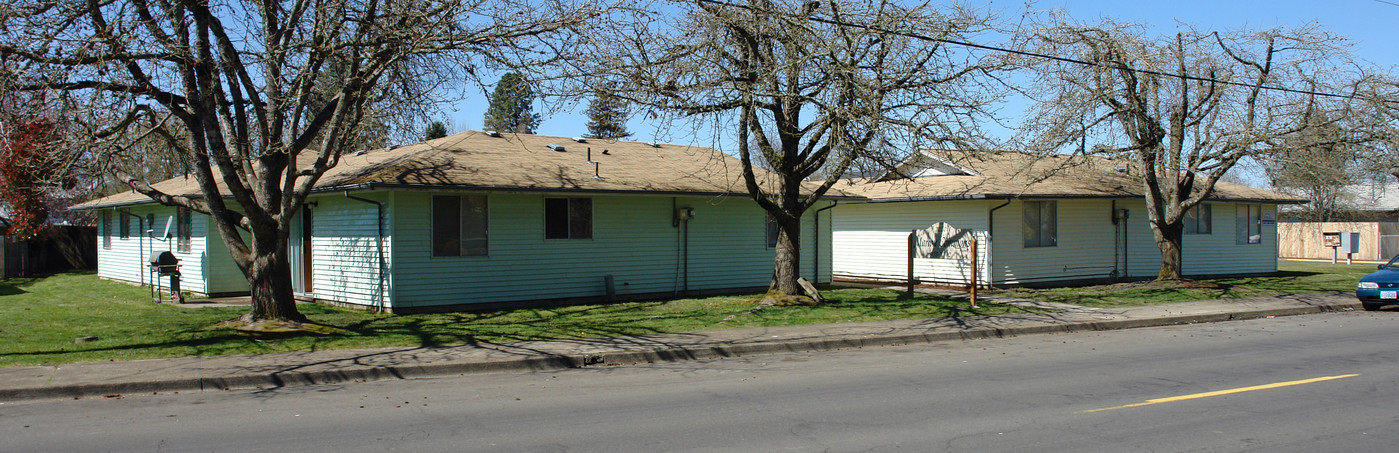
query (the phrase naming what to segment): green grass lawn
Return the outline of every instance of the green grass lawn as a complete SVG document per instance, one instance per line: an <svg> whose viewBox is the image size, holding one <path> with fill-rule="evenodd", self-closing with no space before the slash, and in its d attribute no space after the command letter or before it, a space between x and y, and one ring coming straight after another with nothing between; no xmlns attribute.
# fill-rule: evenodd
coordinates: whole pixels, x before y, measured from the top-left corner
<svg viewBox="0 0 1399 453"><path fill-rule="evenodd" d="M815 307L765 308L752 313L757 295L495 311L491 312L408 315L383 315L306 303L299 308L315 323L330 327L331 333L252 334L214 325L245 313L247 308L190 308L149 302L149 289L100 280L91 272L58 274L39 278L13 279L0 282L0 366L10 366L169 357L400 346L444 345L484 342L492 343L693 331L727 328L1026 313L1022 308L992 305L969 309L964 302L924 295L904 300L897 291L840 288L822 293L833 302ZM75 337L99 336L96 342L74 343Z"/></svg>
<svg viewBox="0 0 1399 453"><path fill-rule="evenodd" d="M1353 265L1321 263L1279 262L1279 273L1273 276L1258 277L1206 279L1171 283L1137 282L1080 287L1035 289L1019 288L995 292L995 294L1050 302L1055 302L1094 307L1122 307L1190 301L1323 292L1353 292L1357 279L1376 270L1374 265Z"/></svg>
<svg viewBox="0 0 1399 453"><path fill-rule="evenodd" d="M754 309L757 295L751 295L484 312L407 315L383 315L306 303L299 308L315 323L330 327L329 333L250 333L215 326L245 313L247 308L193 308L149 302L149 289L100 280L89 272L0 281L0 366L10 366L169 357L356 348L491 343L682 332L713 329L1027 313L1023 308L985 304L974 310L961 301L921 294L913 299L903 299L895 290L837 289L823 292L833 302L819 306ZM1200 300L1334 291L1353 292L1355 280L1375 269L1372 265L1335 265L1316 263L1280 263L1279 275L1266 277L1210 279L1171 284L1141 282L1070 288L1001 290L994 293L1030 299L1098 307L1115 307ZM75 337L99 336L96 342L74 343Z"/></svg>

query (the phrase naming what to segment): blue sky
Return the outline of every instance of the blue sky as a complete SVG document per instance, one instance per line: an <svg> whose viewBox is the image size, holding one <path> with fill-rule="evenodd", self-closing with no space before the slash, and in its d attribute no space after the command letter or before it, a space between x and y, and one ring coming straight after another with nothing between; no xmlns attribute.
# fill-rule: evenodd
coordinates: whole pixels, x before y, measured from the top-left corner
<svg viewBox="0 0 1399 453"><path fill-rule="evenodd" d="M1183 23L1206 29L1263 29L1278 26L1299 26L1312 22L1353 41L1353 54L1380 67L1391 68L1399 61L1395 50L1399 40L1399 7L1399 0L1391 2L1371 0L1316 0L1308 1L1286 0L1214 0L1210 1L1188 0L1161 1L1121 0L1049 0L1035 3L1032 7L1038 10L1062 9L1078 20L1091 22L1103 18L1150 24L1163 34L1169 34ZM586 132L586 118L582 113L585 105L553 112L543 110L561 110L537 104L536 111L546 115L537 133L546 135L579 136ZM487 99L480 89L470 89L470 98L453 106L453 111L447 112L451 121L450 131L480 130ZM685 137L658 136L657 127L637 117L628 124L637 141L689 142ZM1026 8L1023 2L989 2L990 8L1002 10L1006 16L1017 15ZM708 147L712 143L694 143Z"/></svg>
<svg viewBox="0 0 1399 453"><path fill-rule="evenodd" d="M1309 23L1317 23L1339 35L1347 37L1355 42L1354 52L1357 56L1386 67L1395 64L1393 47L1399 34L1394 25L1399 18L1399 1L1385 2L1370 0L1317 0L1307 1L1285 0L1262 1L1256 0L1225 0L1205 1L1187 0L1165 1L1079 1L1060 0L1043 2L1039 7L1064 9L1080 20L1091 20L1102 17L1153 24L1164 32L1172 30L1181 22L1208 29L1233 29L1242 28L1261 29L1279 26L1297 26Z"/></svg>

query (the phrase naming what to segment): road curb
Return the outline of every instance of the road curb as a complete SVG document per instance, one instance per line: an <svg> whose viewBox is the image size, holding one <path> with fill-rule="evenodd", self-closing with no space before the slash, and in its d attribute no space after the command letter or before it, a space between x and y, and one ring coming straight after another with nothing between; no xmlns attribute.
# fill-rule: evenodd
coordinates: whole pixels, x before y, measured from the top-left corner
<svg viewBox="0 0 1399 453"><path fill-rule="evenodd" d="M998 338L1036 334L1116 330L1312 314L1360 309L1360 303L1327 303L1300 307L1249 310L1228 313L1188 314L1136 319L1124 319L1003 327L976 327L949 331L901 333L794 340L777 340L752 343L724 343L646 350L624 350L572 355L556 355L489 361L426 363L385 366L367 366L341 370L252 373L229 376L159 379L132 382L80 384L0 389L0 401L73 398L246 389L268 389L284 387L469 375L497 372L553 370L601 366L623 366L643 363L709 360L764 354L816 352L949 341Z"/></svg>

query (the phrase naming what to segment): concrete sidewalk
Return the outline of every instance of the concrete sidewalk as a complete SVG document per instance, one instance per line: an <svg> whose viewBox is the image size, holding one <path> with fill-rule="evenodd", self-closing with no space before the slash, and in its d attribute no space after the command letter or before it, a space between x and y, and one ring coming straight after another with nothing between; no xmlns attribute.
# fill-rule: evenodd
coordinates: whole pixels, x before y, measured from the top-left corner
<svg viewBox="0 0 1399 453"><path fill-rule="evenodd" d="M0 369L0 401L242 389L464 375L475 373L539 370L720 358L755 354L821 351L865 347L939 342L1043 333L1119 329L1306 314L1361 309L1353 295L1345 293L1315 294L1206 301L1126 308L1100 309L1018 300L981 299L986 302L1037 305L1064 311L1043 314L889 321L764 328L753 328L589 339L433 347L366 349L90 363Z"/></svg>

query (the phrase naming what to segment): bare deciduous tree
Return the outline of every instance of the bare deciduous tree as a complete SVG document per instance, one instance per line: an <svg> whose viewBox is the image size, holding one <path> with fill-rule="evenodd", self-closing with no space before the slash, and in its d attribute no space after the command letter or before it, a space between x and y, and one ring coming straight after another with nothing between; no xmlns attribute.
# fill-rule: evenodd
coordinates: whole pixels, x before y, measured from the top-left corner
<svg viewBox="0 0 1399 453"><path fill-rule="evenodd" d="M801 219L857 161L892 163L928 144L966 144L975 141L976 121L1001 92L989 74L1007 68L1000 54L979 54L973 49L947 44L945 40L975 40L991 33L994 19L988 12L930 3L907 4L877 0L842 2L779 0L695 0L670 3L662 17L644 17L601 38L595 54L602 56L598 85L665 119L680 119L701 128L711 127L720 140L736 144L748 193L774 220L779 230L771 292L777 297L799 295L798 272ZM772 179L763 178L755 168L771 170Z"/></svg>
<svg viewBox="0 0 1399 453"><path fill-rule="evenodd" d="M1357 102L1352 103L1354 120L1350 122L1347 132L1365 139L1365 145L1358 163L1363 172L1377 180L1391 176L1399 179L1399 80L1391 74L1378 74L1366 80L1358 91Z"/></svg>
<svg viewBox="0 0 1399 453"><path fill-rule="evenodd" d="M1368 179L1360 164L1366 145L1356 139L1362 138L1347 131L1344 124L1332 121L1331 114L1320 112L1309 117L1306 129L1281 141L1282 146L1256 158L1261 163L1274 188L1298 195L1311 201L1298 214L1302 219L1314 221L1335 221L1348 216L1343 206L1346 196L1345 187Z"/></svg>
<svg viewBox="0 0 1399 453"><path fill-rule="evenodd" d="M1327 68L1346 68L1346 53L1339 39L1313 27L1222 33L1184 29L1173 36L1153 38L1141 27L1108 22L1084 26L1059 17L1041 32L1042 53L1062 57L1039 66L1039 97L1026 125L1035 149L1109 153L1131 161L1142 181L1149 221L1162 258L1158 280L1182 279L1181 244L1186 212L1210 196L1217 182L1241 160L1280 148L1286 139L1305 129L1309 115L1334 97L1317 97L1314 92L1337 92L1344 87L1319 84L1328 79ZM1107 147L1089 147L1089 143L1109 143Z"/></svg>
<svg viewBox="0 0 1399 453"><path fill-rule="evenodd" d="M293 0L278 2L163 0L116 0L100 2L20 0L1 9L0 56L4 69L3 90L59 92L81 99L92 114L97 145L115 159L141 159L128 152L156 143L173 149L202 191L202 198L164 194L136 177L127 181L134 189L163 204L188 208L211 216L235 263L249 280L253 304L242 322L304 321L293 301L287 250L291 222L319 178L337 163L342 153L374 143L389 107L432 102L441 85L469 77L477 65L533 63L556 56L553 32L581 22L588 11L548 0L524 5L495 0L414 0L387 2L347 0Z"/></svg>

